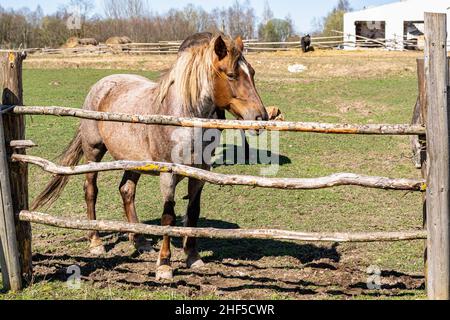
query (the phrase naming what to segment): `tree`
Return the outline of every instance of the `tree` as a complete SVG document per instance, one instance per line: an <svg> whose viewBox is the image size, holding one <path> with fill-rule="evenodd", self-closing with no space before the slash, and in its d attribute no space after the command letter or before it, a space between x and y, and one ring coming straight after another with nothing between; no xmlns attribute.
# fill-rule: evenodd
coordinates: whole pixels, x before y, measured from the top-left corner
<svg viewBox="0 0 450 320"><path fill-rule="evenodd" d="M291 22L287 20L279 19L271 19L265 24L261 24L258 31L259 39L263 41L274 42L282 42L286 40L293 32L293 27Z"/></svg>
<svg viewBox="0 0 450 320"><path fill-rule="evenodd" d="M338 11L348 12L352 11L352 9L348 0L339 0L337 5L335 9Z"/></svg>
<svg viewBox="0 0 450 320"><path fill-rule="evenodd" d="M314 32L319 33L324 36L329 36L337 34L332 30L343 31L343 18L345 13L351 11L352 9L350 5L348 0L339 0L337 4L329 14L318 22L315 22L316 26L319 27L320 32Z"/></svg>
<svg viewBox="0 0 450 320"><path fill-rule="evenodd" d="M253 6L251 7L249 0L245 0L242 4L239 0L235 0L232 6L228 8L226 15L227 29L227 33L233 37L240 36L246 39L253 38L255 29L255 21L256 17Z"/></svg>
<svg viewBox="0 0 450 320"><path fill-rule="evenodd" d="M274 18L274 14L267 0L265 2L265 3L262 16L262 23L265 24L270 20Z"/></svg>

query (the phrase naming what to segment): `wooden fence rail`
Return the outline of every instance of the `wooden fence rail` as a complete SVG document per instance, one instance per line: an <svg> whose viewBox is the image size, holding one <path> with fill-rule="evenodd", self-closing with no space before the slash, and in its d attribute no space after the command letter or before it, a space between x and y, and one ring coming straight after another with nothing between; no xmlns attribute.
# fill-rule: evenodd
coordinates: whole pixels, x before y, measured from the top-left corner
<svg viewBox="0 0 450 320"><path fill-rule="evenodd" d="M79 109L54 106L14 106L12 113L20 115L46 115L68 117L74 117L93 120L153 125L165 125L185 127L200 127L208 129L232 129L255 130L264 130L298 132L320 133L331 134L351 134L374 135L423 135L427 132L423 125L400 124L367 124L363 125L351 124L335 124L319 123L299 122L259 121L222 120L183 118L159 115L137 115L118 113L99 112Z"/></svg>
<svg viewBox="0 0 450 320"><path fill-rule="evenodd" d="M102 43L96 46L85 46L70 48L29 48L21 50L31 54L52 55L62 54L63 55L82 55L89 54L93 55L126 53L127 54L177 54L182 41L161 41L152 43L131 43L125 44L109 45ZM379 48L397 48L399 43L407 44L406 50L418 48L416 40L406 39L373 39L357 35L351 35L357 40L353 41L345 40L344 34L340 31L334 31L342 34L337 36L311 37L311 45L320 48L335 48L339 46L353 45L370 48L370 47ZM244 40L245 48L248 52L289 51L293 50L298 52L301 48L301 41L290 41L270 42L255 40ZM0 49L0 52L9 52L9 49Z"/></svg>
<svg viewBox="0 0 450 320"><path fill-rule="evenodd" d="M30 222L68 229L95 231L118 232L160 236L208 238L227 239L258 239L289 240L315 242L376 242L417 240L426 239L428 233L423 230L399 232L329 233L308 233L291 231L264 229L249 230L241 229L188 228L184 227L168 227L129 223L117 221L92 221L69 218L55 217L47 214L36 212L22 211L19 216L22 221Z"/></svg>
<svg viewBox="0 0 450 320"><path fill-rule="evenodd" d="M326 177L305 179L287 178L267 178L254 176L234 175L221 174L199 169L193 167L170 163L163 163L148 161L123 161L92 163L83 165L66 167L60 166L45 159L33 156L26 155L14 154L11 160L24 163L30 163L39 166L45 171L53 174L62 175L77 175L89 173L120 170L145 172L148 173L171 173L199 180L218 185L234 185L291 190L305 190L320 189L348 185L389 190L399 190L422 191L426 191L426 185L424 180L403 179L394 179L382 177L365 176L347 173L341 173Z"/></svg>

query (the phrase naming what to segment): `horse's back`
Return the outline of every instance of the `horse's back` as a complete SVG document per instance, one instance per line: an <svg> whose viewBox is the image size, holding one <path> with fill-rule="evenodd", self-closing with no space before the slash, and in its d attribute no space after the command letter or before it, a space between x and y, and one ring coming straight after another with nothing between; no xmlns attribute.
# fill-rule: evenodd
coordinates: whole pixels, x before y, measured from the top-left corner
<svg viewBox="0 0 450 320"><path fill-rule="evenodd" d="M103 111L107 112L117 108L115 104L121 101L128 101L127 104L120 107L121 112L127 113L131 112L132 102L144 96L149 96L152 90L156 87L155 83L144 77L138 75L124 74L117 74L108 76L98 81L91 89L85 101L84 109L96 111Z"/></svg>
<svg viewBox="0 0 450 320"><path fill-rule="evenodd" d="M94 84L86 98L83 108L87 110L105 112L114 112L132 114L150 114L154 112L153 106L155 83L144 77L136 75L122 74L107 76ZM108 151L117 159L122 159L141 160L143 155L149 159L149 155L147 143L145 125L120 123L116 122L104 122L89 120L81 120L81 132L84 143L87 149L100 145L105 145Z"/></svg>

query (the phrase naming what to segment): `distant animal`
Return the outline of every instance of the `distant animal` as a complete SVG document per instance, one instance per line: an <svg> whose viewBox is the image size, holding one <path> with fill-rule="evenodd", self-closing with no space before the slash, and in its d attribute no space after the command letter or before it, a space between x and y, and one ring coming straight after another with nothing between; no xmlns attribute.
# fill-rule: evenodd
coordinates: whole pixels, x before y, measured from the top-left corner
<svg viewBox="0 0 450 320"><path fill-rule="evenodd" d="M254 70L243 55L244 45L241 38L234 39L223 35L215 35L201 45L189 47L180 53L171 69L156 83L138 75L112 75L101 80L94 85L87 96L84 105L85 110L145 115L167 115L192 118L212 118L218 110L227 110L237 118L245 120L267 120L268 116L254 83ZM85 162L100 162L108 151L115 160L172 162L210 170L209 159L204 159L205 144L200 136L201 148L193 148L194 143L198 142L197 129L165 126L117 123L88 120L82 120L74 138L61 157L61 165L74 166L84 157ZM162 226L174 226L176 222L175 207L175 188L184 177L167 172L160 174L160 187L163 198L164 206L161 222ZM136 187L142 173L141 171L126 171L119 187L127 219L131 223L139 222L135 207ZM189 201L185 222L185 227L196 227L200 214L200 201L204 182L189 177L188 187ZM69 177L55 176L40 195L32 203L32 211L57 199L68 182ZM164 236L157 263L156 279L172 279L170 236ZM96 220L97 181L98 173L88 173L84 185L88 219ZM197 250L196 239L188 237L183 242L184 250L187 256L186 263L189 268L201 267L203 263ZM105 250L98 231L89 232L91 254L103 254ZM152 249L142 236L131 234L130 239L138 249L147 250ZM173 150L181 150L188 154L174 157ZM200 163L191 163L200 158Z"/></svg>
<svg viewBox="0 0 450 320"><path fill-rule="evenodd" d="M302 37L301 40L301 46L304 53L305 51L305 53L311 50L312 49L311 42L311 38L309 34L306 34L308 35Z"/></svg>

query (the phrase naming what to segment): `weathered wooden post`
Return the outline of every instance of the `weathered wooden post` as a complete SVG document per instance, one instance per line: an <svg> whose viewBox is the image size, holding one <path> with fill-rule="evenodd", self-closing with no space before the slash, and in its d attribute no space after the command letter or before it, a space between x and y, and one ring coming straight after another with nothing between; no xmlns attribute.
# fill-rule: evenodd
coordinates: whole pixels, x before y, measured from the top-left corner
<svg viewBox="0 0 450 320"><path fill-rule="evenodd" d="M447 14L425 13L425 68L428 106L427 115L427 204L427 225L428 237L427 246L428 252L427 256L428 266L427 288L429 299L450 300L450 283L449 270L450 262L450 237L449 233L450 211L450 186L449 123L448 100L447 90L448 86L447 41Z"/></svg>
<svg viewBox="0 0 450 320"><path fill-rule="evenodd" d="M15 221L12 201L11 190L7 152L5 140L2 115L0 113L0 191L1 195L0 200L0 238L1 244L0 246L3 251L0 255L0 260L2 271L3 286L7 290L11 289L15 291L22 289L22 284L20 262L20 257L16 235Z"/></svg>
<svg viewBox="0 0 450 320"><path fill-rule="evenodd" d="M419 93L414 110L413 115L412 124L415 125L419 124L422 125L426 125L427 113L426 88L425 74L424 63L424 59L417 59L418 89ZM422 135L418 136L412 136L411 139L415 165L417 169L422 169L422 175L425 179L426 175L426 135Z"/></svg>
<svg viewBox="0 0 450 320"><path fill-rule="evenodd" d="M5 253L5 259L9 268L9 279L16 278L17 268L13 266L15 263L14 250L18 250L19 272L19 280L10 283L11 289L16 290L22 288L23 280L31 279L32 271L31 246L31 224L19 221L19 211L28 209L28 167L18 163L12 163L9 158L13 151L9 144L13 140L24 140L25 136L25 121L24 117L5 112L2 116L1 120L0 151L1 155L0 164L2 172L1 188L3 203L3 208L2 213L5 223L3 232L7 240L3 241L3 248ZM0 79L1 101L1 105L23 105L22 78L22 62L26 57L25 53L17 52L0 53ZM16 150L17 153L24 153L26 150ZM12 212L13 225L11 225L11 210ZM16 243L17 249L14 249L14 240Z"/></svg>
<svg viewBox="0 0 450 320"><path fill-rule="evenodd" d="M426 125L427 113L428 105L427 107L426 88L426 83L424 59L417 59L418 92L419 92L413 115L412 124L417 124ZM426 139L426 135L420 135L418 136L413 136L411 140L412 144L412 147L416 168L421 169L422 179L427 180L427 158ZM423 228L427 228L426 211L426 193L423 193L422 197L423 203L422 207L423 209ZM427 275L427 253L426 240L425 242L424 257L425 275Z"/></svg>

